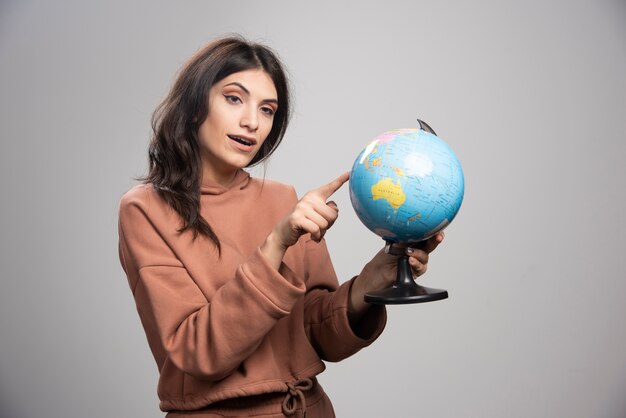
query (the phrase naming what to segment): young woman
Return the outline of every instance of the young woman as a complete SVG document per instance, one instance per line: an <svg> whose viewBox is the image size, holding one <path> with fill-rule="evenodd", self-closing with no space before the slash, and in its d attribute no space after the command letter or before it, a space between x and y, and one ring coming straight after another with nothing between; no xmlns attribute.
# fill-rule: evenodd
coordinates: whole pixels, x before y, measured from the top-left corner
<svg viewBox="0 0 626 418"><path fill-rule="evenodd" d="M161 409L171 417L282 417L300 413L312 417L334 417L332 405L314 377L325 369L322 361L340 361L373 342L384 329L386 317L385 307L364 303L364 293L390 286L395 278L396 258L381 251L353 278L339 286L323 236L338 217L338 207L328 198L348 180L348 172L297 199L294 188L274 181L252 178L243 168L262 162L270 156L282 140L289 118L289 95L287 81L281 63L269 48L237 38L225 38L212 42L186 62L170 92L153 116L154 135L149 148L149 173L143 183L130 190L121 199L119 215L119 257L128 279L146 335L160 372L158 388ZM429 254L444 239L441 234L430 239L423 249L406 249L416 277L425 272Z"/></svg>

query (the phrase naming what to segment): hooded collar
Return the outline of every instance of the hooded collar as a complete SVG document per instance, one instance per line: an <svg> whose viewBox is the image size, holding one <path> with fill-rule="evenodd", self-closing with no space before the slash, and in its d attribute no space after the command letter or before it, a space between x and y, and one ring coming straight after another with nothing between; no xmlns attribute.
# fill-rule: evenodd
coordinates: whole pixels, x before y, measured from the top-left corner
<svg viewBox="0 0 626 418"><path fill-rule="evenodd" d="M231 190L240 190L246 187L250 180L250 174L242 169L240 169L236 174L232 182L229 186L224 186L216 182L211 181L207 182L203 182L201 185L201 195L220 195L225 193Z"/></svg>

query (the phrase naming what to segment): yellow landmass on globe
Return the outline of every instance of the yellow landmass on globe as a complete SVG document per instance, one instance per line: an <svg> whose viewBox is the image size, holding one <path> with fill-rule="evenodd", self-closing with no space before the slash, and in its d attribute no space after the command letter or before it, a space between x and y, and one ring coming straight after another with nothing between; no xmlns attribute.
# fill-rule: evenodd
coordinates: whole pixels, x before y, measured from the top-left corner
<svg viewBox="0 0 626 418"><path fill-rule="evenodd" d="M381 156L370 161L370 159L369 158L365 160L365 168L371 172L375 171L373 169L373 167L379 166L381 162ZM370 163L371 161L371 165L370 167Z"/></svg>
<svg viewBox="0 0 626 418"><path fill-rule="evenodd" d="M397 209L403 205L406 199L406 196L401 187L399 179L395 185L391 178L385 178L374 184L371 188L373 200L384 199L395 209Z"/></svg>
<svg viewBox="0 0 626 418"><path fill-rule="evenodd" d="M414 216L409 218L408 220L409 222L413 222L417 220L421 219L421 213L418 213Z"/></svg>
<svg viewBox="0 0 626 418"><path fill-rule="evenodd" d="M364 163L366 169L371 172L373 170L370 164L372 158L376 153L378 149L378 144L375 142L371 143L373 144L368 145L368 146L365 151L365 155L362 157L361 162ZM380 157L372 161L373 165L378 165L376 164L380 161Z"/></svg>
<svg viewBox="0 0 626 418"><path fill-rule="evenodd" d="M394 166L393 165L393 169L396 174L401 177L406 177L406 175L402 169L398 167Z"/></svg>

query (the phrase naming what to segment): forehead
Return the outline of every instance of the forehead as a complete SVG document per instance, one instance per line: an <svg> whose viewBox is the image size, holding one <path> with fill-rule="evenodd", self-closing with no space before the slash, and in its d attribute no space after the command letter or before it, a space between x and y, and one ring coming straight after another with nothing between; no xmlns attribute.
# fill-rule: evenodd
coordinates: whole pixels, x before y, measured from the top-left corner
<svg viewBox="0 0 626 418"><path fill-rule="evenodd" d="M236 88L242 86L248 91L250 95L257 96L261 99L277 99L277 92L274 84L268 73L261 69L250 69L231 74L218 82L214 87L221 88L231 87Z"/></svg>

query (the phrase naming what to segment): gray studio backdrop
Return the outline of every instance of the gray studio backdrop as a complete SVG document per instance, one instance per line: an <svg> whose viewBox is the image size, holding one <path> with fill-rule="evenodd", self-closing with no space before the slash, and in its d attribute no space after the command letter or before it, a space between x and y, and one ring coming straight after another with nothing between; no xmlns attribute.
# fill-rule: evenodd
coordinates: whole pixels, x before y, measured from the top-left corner
<svg viewBox="0 0 626 418"><path fill-rule="evenodd" d="M334 403L339 417L626 417L626 218L626 5L624 1L362 1L268 2L216 1L157 2L17 1L0 2L0 181L1 187L0 376L0 414L3 418L158 417L157 372L117 257L117 207L119 198L145 170L150 114L165 94L182 62L213 37L234 31L274 47L288 66L295 94L295 114L284 143L265 169L266 177L293 184L301 194L348 169L363 146L384 130L416 126L416 117L426 120L457 152L466 174L466 197L458 217L447 231L446 242L433 254L424 285L447 288L451 298L430 304L390 307L387 329L374 345L339 364L330 364L320 379ZM341 282L351 278L383 244L357 221L344 186L336 195L342 214L327 238Z"/></svg>

